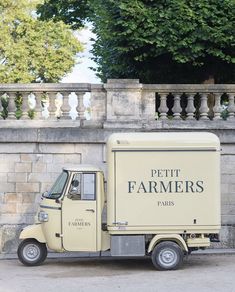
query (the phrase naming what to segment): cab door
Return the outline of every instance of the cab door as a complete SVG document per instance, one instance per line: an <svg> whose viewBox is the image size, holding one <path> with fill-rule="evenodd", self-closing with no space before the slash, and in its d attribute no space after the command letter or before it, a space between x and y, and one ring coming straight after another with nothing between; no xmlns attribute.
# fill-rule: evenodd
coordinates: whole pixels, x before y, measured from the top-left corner
<svg viewBox="0 0 235 292"><path fill-rule="evenodd" d="M97 251L97 213L96 190L96 173L74 173L67 193L62 203L62 240L64 249L68 251Z"/></svg>

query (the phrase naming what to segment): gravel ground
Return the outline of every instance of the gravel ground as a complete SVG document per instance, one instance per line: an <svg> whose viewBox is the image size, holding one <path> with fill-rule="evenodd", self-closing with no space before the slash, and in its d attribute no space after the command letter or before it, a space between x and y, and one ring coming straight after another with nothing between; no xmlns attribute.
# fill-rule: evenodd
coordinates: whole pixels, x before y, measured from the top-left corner
<svg viewBox="0 0 235 292"><path fill-rule="evenodd" d="M60 292L105 291L145 291L157 291L161 292L170 291L190 292L217 291L224 292L235 291L235 253L209 254L193 254L185 259L183 266L180 270L159 272L154 269L150 259L146 258L136 259L114 259L109 257L101 258L48 258L42 266L34 267L25 267L15 259L4 259L0 260L0 292L31 292L44 291L49 292L53 291Z"/></svg>

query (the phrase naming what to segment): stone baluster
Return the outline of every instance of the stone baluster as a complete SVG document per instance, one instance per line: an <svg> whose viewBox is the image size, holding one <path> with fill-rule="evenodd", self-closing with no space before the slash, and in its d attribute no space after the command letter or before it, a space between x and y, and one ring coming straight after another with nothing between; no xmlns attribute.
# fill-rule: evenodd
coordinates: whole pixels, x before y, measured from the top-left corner
<svg viewBox="0 0 235 292"><path fill-rule="evenodd" d="M216 120L220 120L221 118L222 107L221 106L221 95L220 93L216 93L215 96L215 104L213 108L214 114L214 119Z"/></svg>
<svg viewBox="0 0 235 292"><path fill-rule="evenodd" d="M209 108L207 102L207 93L206 95L205 93L201 95L201 105L199 110L200 112L200 119L204 120L208 120L209 119L208 114Z"/></svg>
<svg viewBox="0 0 235 292"><path fill-rule="evenodd" d="M228 94L229 102L227 110L228 110L228 118L229 120L234 119L235 108L234 101L234 93L230 93L232 94Z"/></svg>
<svg viewBox="0 0 235 292"><path fill-rule="evenodd" d="M35 93L34 92L35 100L35 104L36 102L34 109L34 118L37 119L41 119L42 117L42 110L41 97L41 93L39 92Z"/></svg>
<svg viewBox="0 0 235 292"><path fill-rule="evenodd" d="M69 98L70 92L63 92L63 102L61 107L62 113L61 119L70 119L70 111Z"/></svg>
<svg viewBox="0 0 235 292"><path fill-rule="evenodd" d="M16 119L16 105L15 100L16 96L15 92L9 92L8 95L9 99L8 100L8 119Z"/></svg>
<svg viewBox="0 0 235 292"><path fill-rule="evenodd" d="M174 105L172 109L173 113L173 116L175 120L179 120L181 117L181 113L182 109L180 103L180 94L175 94L174 99Z"/></svg>
<svg viewBox="0 0 235 292"><path fill-rule="evenodd" d="M3 93L1 91L0 96L0 120L2 120L3 119L2 114L3 109L2 102L2 97Z"/></svg>
<svg viewBox="0 0 235 292"><path fill-rule="evenodd" d="M49 119L52 120L56 119L56 112L57 110L55 102L56 102L57 92L52 92L48 94L49 96L49 104L48 109L49 115Z"/></svg>
<svg viewBox="0 0 235 292"><path fill-rule="evenodd" d="M160 114L160 119L162 120L166 120L167 118L168 107L167 106L167 94L161 94L160 97L160 106L158 110Z"/></svg>
<svg viewBox="0 0 235 292"><path fill-rule="evenodd" d="M29 103L28 103L29 101L28 100L29 92L26 92L22 93L22 108L21 106L22 114L21 119L29 119L28 110L29 112Z"/></svg>
<svg viewBox="0 0 235 292"><path fill-rule="evenodd" d="M85 118L84 114L85 110L84 104L83 101L84 96L84 92L75 92L77 96L77 101L78 101L76 109L78 114L77 119L78 119L82 122Z"/></svg>
<svg viewBox="0 0 235 292"><path fill-rule="evenodd" d="M194 115L196 109L194 105L194 95L196 94L189 94L187 100L187 105L186 109L187 117L188 120L191 120L195 118Z"/></svg>

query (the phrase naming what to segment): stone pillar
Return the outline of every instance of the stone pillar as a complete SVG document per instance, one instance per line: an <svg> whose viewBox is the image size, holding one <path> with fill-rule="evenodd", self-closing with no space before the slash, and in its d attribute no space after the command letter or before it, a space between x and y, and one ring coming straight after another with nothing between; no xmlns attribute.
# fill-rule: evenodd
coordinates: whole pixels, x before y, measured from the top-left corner
<svg viewBox="0 0 235 292"><path fill-rule="evenodd" d="M0 93L0 120L2 120L3 119L2 114L3 109L2 102L2 97L3 93L1 91Z"/></svg>
<svg viewBox="0 0 235 292"><path fill-rule="evenodd" d="M106 90L107 94L107 111L106 122L104 123L104 127L109 128L109 127L118 128L137 128L141 123L141 98L142 84L139 83L139 80L131 79L109 79L107 83L103 85Z"/></svg>
<svg viewBox="0 0 235 292"><path fill-rule="evenodd" d="M41 93L38 92L34 93L35 99L35 104L36 102L34 110L35 111L34 118L37 119L41 119L42 117L42 112L41 97Z"/></svg>
<svg viewBox="0 0 235 292"><path fill-rule="evenodd" d="M84 114L85 110L83 98L84 98L84 94L86 93L83 92L75 92L77 97L77 108L76 106L77 114L78 114L77 119L80 120L80 124L82 124L82 123L85 118Z"/></svg>
<svg viewBox="0 0 235 292"><path fill-rule="evenodd" d="M194 115L196 108L195 110L194 101L194 94L189 94L188 98L187 99L188 103L186 108L187 118L189 120L190 120L194 119Z"/></svg>
<svg viewBox="0 0 235 292"><path fill-rule="evenodd" d="M61 108L62 112L61 120L62 119L70 119L70 115L69 114L70 110L69 99L70 92L63 92L63 103Z"/></svg>
<svg viewBox="0 0 235 292"><path fill-rule="evenodd" d="M28 114L29 106L28 100L29 92L23 92L22 95L22 114L21 119L29 119L29 118Z"/></svg>
<svg viewBox="0 0 235 292"><path fill-rule="evenodd" d="M229 104L227 109L228 111L228 119L231 120L229 119L234 119L235 106L234 103L234 94L235 93L231 94L228 95L229 99Z"/></svg>
<svg viewBox="0 0 235 292"><path fill-rule="evenodd" d="M221 95L220 93L216 93L215 96L215 104L213 108L214 114L214 119L216 120L220 120L221 118L222 107L221 106Z"/></svg>
<svg viewBox="0 0 235 292"><path fill-rule="evenodd" d="M14 119L12 120L16 119L16 108L15 99L16 97L15 92L9 92L8 94L9 98L8 105L8 119Z"/></svg>
<svg viewBox="0 0 235 292"><path fill-rule="evenodd" d="M158 110L160 114L160 119L162 120L166 120L168 118L167 115L168 111L167 102L167 94L161 94L160 97L160 106Z"/></svg>
<svg viewBox="0 0 235 292"><path fill-rule="evenodd" d="M175 120L179 120L181 117L181 113L182 109L180 105L180 94L175 94L174 99L174 105L172 109L173 113L173 116Z"/></svg>
<svg viewBox="0 0 235 292"><path fill-rule="evenodd" d="M209 118L208 119L208 114L209 108L207 102L207 94L202 94L201 97L201 105L199 111L200 109L200 119L204 120L208 120Z"/></svg>
<svg viewBox="0 0 235 292"><path fill-rule="evenodd" d="M88 122L86 119L85 123L91 125L95 127L103 127L104 121L105 123L107 113L106 109L107 105L107 98L105 90L104 90L102 85L96 85L91 87L90 106L90 119Z"/></svg>
<svg viewBox="0 0 235 292"><path fill-rule="evenodd" d="M56 111L57 109L55 103L57 95L57 92L52 92L48 94L49 96L49 107L48 105L49 119L51 120L55 120L56 118Z"/></svg>
<svg viewBox="0 0 235 292"><path fill-rule="evenodd" d="M147 128L149 124L150 128L151 126L151 124L155 123L156 119L156 93L153 91L148 91L146 90L142 92L142 121Z"/></svg>

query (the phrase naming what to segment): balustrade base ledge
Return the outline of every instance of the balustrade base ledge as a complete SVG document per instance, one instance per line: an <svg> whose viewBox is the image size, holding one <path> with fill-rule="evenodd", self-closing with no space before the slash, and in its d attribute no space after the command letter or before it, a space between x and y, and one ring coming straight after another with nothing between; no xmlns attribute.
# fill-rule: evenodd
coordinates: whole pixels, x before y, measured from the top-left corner
<svg viewBox="0 0 235 292"><path fill-rule="evenodd" d="M190 127L168 127L149 128L145 127L136 129L132 128L125 128L120 126L120 128L107 128L79 127L69 127L65 126L55 127L43 127L33 128L31 127L27 128L25 127L19 128L14 127L2 128L0 124L0 143L67 143L76 143L81 144L85 143L92 144L105 144L111 133L126 132L173 132L171 131L179 132L183 132L194 131L198 132L203 131L207 131L215 133L220 139L222 143L230 144L231 143L235 143L235 125L231 128L208 128L200 127L202 128Z"/></svg>

